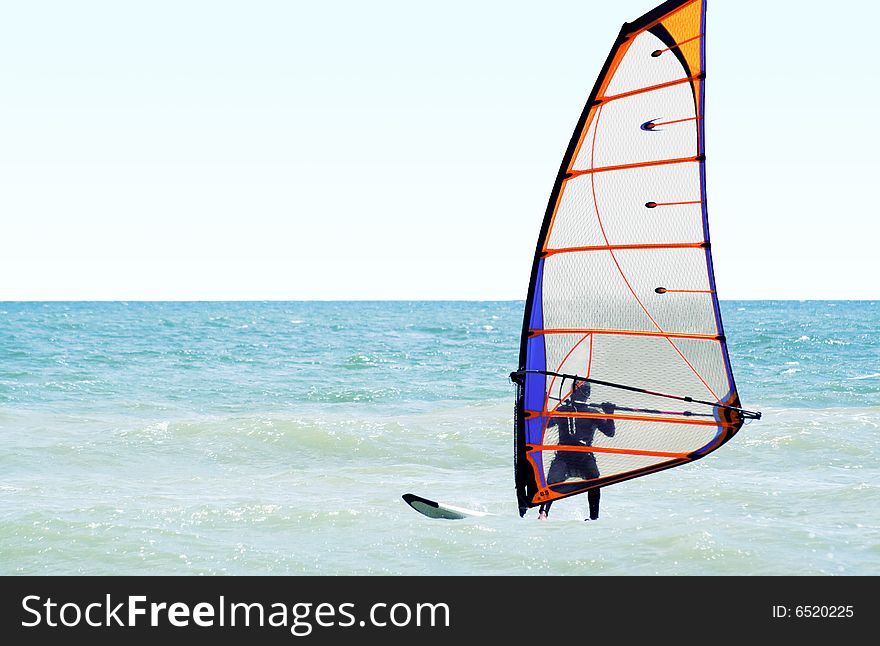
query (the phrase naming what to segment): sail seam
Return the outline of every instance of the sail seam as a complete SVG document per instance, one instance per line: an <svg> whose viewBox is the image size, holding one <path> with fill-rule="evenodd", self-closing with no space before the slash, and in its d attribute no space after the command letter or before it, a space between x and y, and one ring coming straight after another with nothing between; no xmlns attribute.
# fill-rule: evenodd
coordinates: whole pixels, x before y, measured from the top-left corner
<svg viewBox="0 0 880 646"><path fill-rule="evenodd" d="M649 161L600 167L593 167L586 169L568 171L564 179L569 179L583 175L632 169L646 167L705 161L704 155L696 155L688 157Z"/></svg>
<svg viewBox="0 0 880 646"><path fill-rule="evenodd" d="M693 339L700 340L722 341L724 336L715 334L707 334L680 332L675 332L640 330L591 329L577 328L533 328L529 330L529 336L535 336L543 334L581 334L614 335L646 336L651 337Z"/></svg>
<svg viewBox="0 0 880 646"><path fill-rule="evenodd" d="M708 420L684 419L675 417L663 417L628 415L623 415L615 413L594 413L572 412L552 412L530 411L526 410L525 412L533 417L536 416L546 416L566 418L605 419L635 421L642 421L660 423L667 423L715 427L727 425L726 421Z"/></svg>
<svg viewBox="0 0 880 646"><path fill-rule="evenodd" d="M592 251L615 250L650 250L673 249L702 249L707 246L707 242L696 242L692 243L663 243L602 245L554 248L546 249L543 253L545 257L561 253L588 252Z"/></svg>
<svg viewBox="0 0 880 646"><path fill-rule="evenodd" d="M704 36L703 32L692 37L679 42L674 45L661 50L658 50L654 53L652 53L652 57L658 56L667 51L671 51L672 49L679 48L683 45L703 37Z"/></svg>
<svg viewBox="0 0 880 646"><path fill-rule="evenodd" d="M561 450L574 452L605 453L657 457L686 458L688 453L679 453L633 449L628 449L609 447L585 447L562 445L538 445L532 447L529 453L544 451L552 451ZM552 483L555 484L564 484L562 483Z"/></svg>
<svg viewBox="0 0 880 646"><path fill-rule="evenodd" d="M662 122L652 122L652 126L655 128L658 126L670 125L680 123L699 120L703 118L702 116L693 116L695 117L690 117L673 120Z"/></svg>
<svg viewBox="0 0 880 646"><path fill-rule="evenodd" d="M595 104L602 105L616 100L663 89L705 78L702 72L692 76L674 80L655 85L628 91L613 95L597 98Z"/></svg>
<svg viewBox="0 0 880 646"><path fill-rule="evenodd" d="M703 200L693 200L689 201L669 202L649 202L644 205L648 208L655 208L661 206L689 205L703 204Z"/></svg>

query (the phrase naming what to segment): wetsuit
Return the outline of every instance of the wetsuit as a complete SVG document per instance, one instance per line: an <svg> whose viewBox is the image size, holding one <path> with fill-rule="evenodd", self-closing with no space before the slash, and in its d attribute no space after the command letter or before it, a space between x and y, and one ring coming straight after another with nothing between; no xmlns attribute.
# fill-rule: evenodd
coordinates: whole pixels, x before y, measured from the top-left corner
<svg viewBox="0 0 880 646"><path fill-rule="evenodd" d="M615 433L614 419L559 417L555 417L550 420L550 425L555 424L559 430L558 445L575 446L592 446L596 429L609 437L613 437ZM594 453L588 452L558 450L551 462L547 477L548 484L561 482L571 477L581 478L587 480L598 478L599 472ZM583 393L578 393L556 409L560 412L596 412L595 404L591 409L584 401L577 401ZM587 492L590 511L590 519L594 520L598 518L599 511L600 489L595 487ZM604 403L600 406L606 414L610 414L614 408L612 404ZM552 502L541 503L539 510L547 514Z"/></svg>

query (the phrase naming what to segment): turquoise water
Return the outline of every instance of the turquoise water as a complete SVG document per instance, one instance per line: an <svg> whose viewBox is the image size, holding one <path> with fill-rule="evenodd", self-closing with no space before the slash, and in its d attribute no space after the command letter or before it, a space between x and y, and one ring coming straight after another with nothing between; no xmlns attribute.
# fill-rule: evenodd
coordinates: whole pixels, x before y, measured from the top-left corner
<svg viewBox="0 0 880 646"><path fill-rule="evenodd" d="M880 574L880 302L724 302L721 307L743 406L765 413L721 449L696 463L604 489L601 521L587 524L584 495L556 503L549 522L518 518L512 480L512 388L506 376L516 365L523 303L509 302L0 303L0 574L414 574ZM409 509L399 497L409 491L497 515L459 522L430 521Z"/></svg>

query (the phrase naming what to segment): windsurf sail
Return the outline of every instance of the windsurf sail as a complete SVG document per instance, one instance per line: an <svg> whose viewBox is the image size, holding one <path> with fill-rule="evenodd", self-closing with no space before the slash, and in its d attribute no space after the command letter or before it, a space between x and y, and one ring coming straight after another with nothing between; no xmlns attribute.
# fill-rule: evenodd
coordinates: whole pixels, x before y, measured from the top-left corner
<svg viewBox="0 0 880 646"><path fill-rule="evenodd" d="M518 370L510 375L517 385L515 463L515 481L521 516L534 505L685 464L709 454L730 439L747 419L761 416L740 407L723 330L710 249L706 199L704 116L705 80L705 0L669 0L621 29L578 122L554 184L538 240L526 303ZM594 425L589 442L565 440L572 421ZM557 469L555 460L567 460L580 468Z"/></svg>

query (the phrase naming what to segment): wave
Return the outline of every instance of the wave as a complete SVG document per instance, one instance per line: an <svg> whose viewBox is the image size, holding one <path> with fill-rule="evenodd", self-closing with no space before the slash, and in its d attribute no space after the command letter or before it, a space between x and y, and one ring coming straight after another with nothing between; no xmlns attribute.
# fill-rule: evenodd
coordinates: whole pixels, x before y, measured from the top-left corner
<svg viewBox="0 0 880 646"><path fill-rule="evenodd" d="M474 469L508 456L512 429L510 402L506 400L492 403L432 402L412 404L407 408L377 405L353 407L314 405L295 411L218 415L186 415L154 410L122 410L96 415L77 415L0 407L0 425L17 431L6 440L9 449L51 445L53 454L66 455L74 460L113 463L151 459L176 460L184 456L229 464L258 462L282 465L335 465L371 462L383 466L453 468Z"/></svg>

